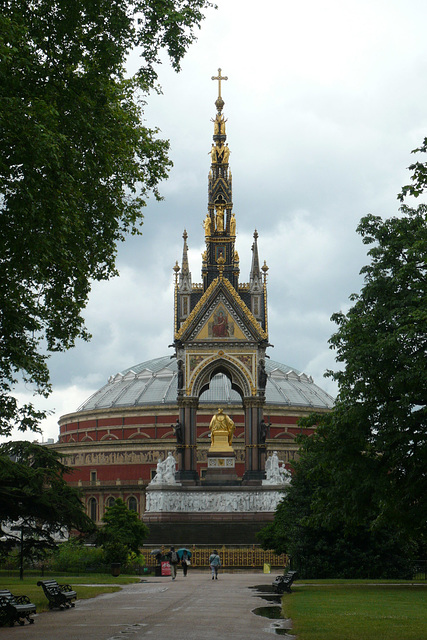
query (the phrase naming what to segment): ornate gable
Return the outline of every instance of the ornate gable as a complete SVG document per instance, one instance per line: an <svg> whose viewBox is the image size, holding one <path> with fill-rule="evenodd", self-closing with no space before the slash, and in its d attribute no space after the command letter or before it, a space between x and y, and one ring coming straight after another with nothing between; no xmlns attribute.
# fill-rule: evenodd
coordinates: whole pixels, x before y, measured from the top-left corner
<svg viewBox="0 0 427 640"><path fill-rule="evenodd" d="M181 342L206 340L210 342L229 342L237 340L250 342L269 339L266 333L231 284L227 279L218 277L211 284L181 327L175 335L175 339Z"/></svg>

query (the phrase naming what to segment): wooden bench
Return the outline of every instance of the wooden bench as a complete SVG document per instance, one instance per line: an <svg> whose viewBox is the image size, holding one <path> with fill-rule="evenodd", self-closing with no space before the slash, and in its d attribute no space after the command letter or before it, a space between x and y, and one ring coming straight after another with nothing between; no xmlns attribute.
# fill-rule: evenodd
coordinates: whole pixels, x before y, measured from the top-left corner
<svg viewBox="0 0 427 640"><path fill-rule="evenodd" d="M285 575L277 576L272 585L275 592L279 594L283 594L284 592L291 593L291 586L297 576L297 571L288 571Z"/></svg>
<svg viewBox="0 0 427 640"><path fill-rule="evenodd" d="M25 595L17 596L13 595L9 590L0 590L0 624L13 626L16 621L21 625L24 625L26 619L30 624L34 623L34 619L30 617L31 614L36 613L36 605L30 602L29 597Z"/></svg>
<svg viewBox="0 0 427 640"><path fill-rule="evenodd" d="M66 584L61 585L55 580L42 580L37 582L37 586L41 586L49 602L49 609L58 608L62 609L75 606L74 599L76 601L77 595L70 585Z"/></svg>

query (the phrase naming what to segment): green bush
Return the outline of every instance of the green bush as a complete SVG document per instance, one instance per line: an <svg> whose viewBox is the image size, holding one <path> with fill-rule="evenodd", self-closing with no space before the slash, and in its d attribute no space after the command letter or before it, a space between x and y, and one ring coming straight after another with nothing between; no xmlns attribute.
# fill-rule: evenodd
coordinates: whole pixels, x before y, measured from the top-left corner
<svg viewBox="0 0 427 640"><path fill-rule="evenodd" d="M77 540L71 539L69 541L62 543L52 556L48 563L50 569L54 571L69 572L78 569L84 571L88 569L95 569L104 570L104 555L102 549L97 547L87 546Z"/></svg>

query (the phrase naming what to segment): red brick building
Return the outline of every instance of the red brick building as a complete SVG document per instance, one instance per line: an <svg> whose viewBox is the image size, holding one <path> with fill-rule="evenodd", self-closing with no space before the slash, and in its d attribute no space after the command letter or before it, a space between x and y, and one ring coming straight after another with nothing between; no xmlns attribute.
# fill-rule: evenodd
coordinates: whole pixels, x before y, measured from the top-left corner
<svg viewBox="0 0 427 640"><path fill-rule="evenodd" d="M54 447L69 455L68 464L74 468L73 474L68 477L70 483L82 489L88 513L97 521L101 518L107 505L119 496L140 514L144 512L145 488L155 472L157 460L165 457L170 450L176 453L176 441L172 427L179 415L177 399L177 361L166 356L133 366L113 377L75 412L61 417L59 441ZM302 431L297 425L298 419L313 411L329 411L334 400L315 384L311 378L285 365L266 359L266 369L268 377L265 392L264 417L271 425L266 442L268 452L278 451L279 458L287 463L296 456L298 448L294 437ZM243 477L245 469L244 416L241 400L224 374L218 374L212 379L210 388L200 398L197 416L197 471L202 483L207 465L207 451L210 445L209 422L219 406L224 407L237 426L232 443L236 454L236 470L239 477Z"/></svg>

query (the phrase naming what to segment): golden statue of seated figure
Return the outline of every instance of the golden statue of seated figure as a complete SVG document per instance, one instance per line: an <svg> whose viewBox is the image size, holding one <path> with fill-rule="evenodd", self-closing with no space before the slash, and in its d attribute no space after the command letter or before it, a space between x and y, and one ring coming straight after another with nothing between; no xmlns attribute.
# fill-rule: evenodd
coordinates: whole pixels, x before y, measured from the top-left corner
<svg viewBox="0 0 427 640"><path fill-rule="evenodd" d="M235 429L235 425L232 419L227 415L223 413L223 409L219 408L217 413L212 417L209 428L211 433L211 444L210 451L228 451L232 450L232 440Z"/></svg>

